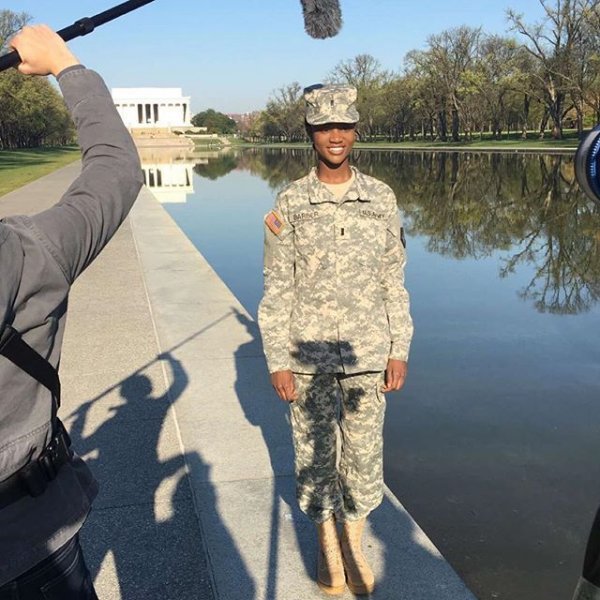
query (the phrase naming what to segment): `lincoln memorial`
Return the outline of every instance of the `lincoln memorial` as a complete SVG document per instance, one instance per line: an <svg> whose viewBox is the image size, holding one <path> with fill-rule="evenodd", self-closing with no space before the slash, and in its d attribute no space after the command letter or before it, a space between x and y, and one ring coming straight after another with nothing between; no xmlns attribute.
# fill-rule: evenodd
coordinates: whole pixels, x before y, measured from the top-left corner
<svg viewBox="0 0 600 600"><path fill-rule="evenodd" d="M191 126L190 97L183 97L181 88L112 88L112 95L115 105L126 126L130 128L166 128Z"/></svg>

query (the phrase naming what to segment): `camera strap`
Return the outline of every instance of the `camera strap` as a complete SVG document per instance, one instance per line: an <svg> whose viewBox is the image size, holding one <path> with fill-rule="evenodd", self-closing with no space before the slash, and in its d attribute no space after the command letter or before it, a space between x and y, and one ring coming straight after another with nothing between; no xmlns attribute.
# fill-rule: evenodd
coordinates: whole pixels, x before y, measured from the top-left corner
<svg viewBox="0 0 600 600"><path fill-rule="evenodd" d="M14 364L48 389L52 393L54 406L53 415L54 417L60 405L60 399L61 389L59 376L57 370L35 350L23 340L21 334L10 325L6 325L0 337L0 354L9 360Z"/></svg>
<svg viewBox="0 0 600 600"><path fill-rule="evenodd" d="M23 340L21 334L10 325L6 325L0 337L0 354L48 389L52 395L52 438L39 457L29 462L7 479L0 483L0 510L27 496L36 497L41 495L47 487L49 482L56 478L59 470L63 465L71 461L73 454L70 448L71 442L67 432L57 415L61 392L59 375L56 369L36 351Z"/></svg>

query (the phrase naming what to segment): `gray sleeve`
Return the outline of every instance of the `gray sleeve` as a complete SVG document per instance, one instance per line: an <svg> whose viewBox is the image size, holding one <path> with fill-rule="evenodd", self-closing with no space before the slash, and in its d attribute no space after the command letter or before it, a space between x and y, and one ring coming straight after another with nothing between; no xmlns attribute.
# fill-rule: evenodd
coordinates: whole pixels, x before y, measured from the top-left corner
<svg viewBox="0 0 600 600"><path fill-rule="evenodd" d="M101 77L93 71L83 68L74 68L63 71L57 78L66 103L77 129L78 138L82 153L82 171L58 203L49 209L31 217L31 223L38 235L58 262L70 284L91 263L111 238L127 215L142 185L142 174L136 148L115 107L111 96Z"/></svg>

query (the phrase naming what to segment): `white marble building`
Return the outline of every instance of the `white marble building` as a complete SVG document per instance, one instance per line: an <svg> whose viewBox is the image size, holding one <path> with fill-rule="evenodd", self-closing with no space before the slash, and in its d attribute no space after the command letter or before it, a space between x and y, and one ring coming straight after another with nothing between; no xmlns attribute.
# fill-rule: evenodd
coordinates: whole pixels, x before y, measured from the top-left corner
<svg viewBox="0 0 600 600"><path fill-rule="evenodd" d="M125 124L129 128L162 128L185 127L191 126L190 96L182 96L182 88L112 88L112 95L115 105Z"/></svg>

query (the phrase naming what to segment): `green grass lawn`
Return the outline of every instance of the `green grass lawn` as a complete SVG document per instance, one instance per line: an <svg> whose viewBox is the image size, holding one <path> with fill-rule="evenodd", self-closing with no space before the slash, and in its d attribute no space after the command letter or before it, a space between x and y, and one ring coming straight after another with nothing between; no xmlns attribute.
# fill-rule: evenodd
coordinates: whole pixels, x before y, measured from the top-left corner
<svg viewBox="0 0 600 600"><path fill-rule="evenodd" d="M0 151L0 196L1 196L76 160L80 157L79 149L75 146L68 146L64 147L27 149L4 151Z"/></svg>
<svg viewBox="0 0 600 600"><path fill-rule="evenodd" d="M429 141L408 141L395 143L391 142L357 142L355 147L365 149L440 149L459 150L466 149L481 150L485 149L500 150L521 150L528 149L540 151L555 149L575 149L579 143L579 139L566 139L556 140L549 138L541 140L537 138L529 138L525 140L505 139L501 140L483 139L474 139L470 141L451 142Z"/></svg>
<svg viewBox="0 0 600 600"><path fill-rule="evenodd" d="M563 132L564 138L560 140L555 140L547 133L544 139L540 140L537 133L533 131L529 132L527 139L523 140L520 133L512 133L508 136L504 135L502 140L493 140L489 134L484 134L483 139L473 135L472 141L464 139L458 142L442 141L417 140L411 141L407 139L403 142L391 142L383 141L365 142L357 141L355 147L359 149L406 150L466 150L481 151L485 150L498 151L521 151L528 150L540 152L553 150L566 151L575 150L580 141L575 130L565 129ZM242 141L239 145L244 146L250 146L310 148L310 144L301 142L295 143L288 143L250 144Z"/></svg>

